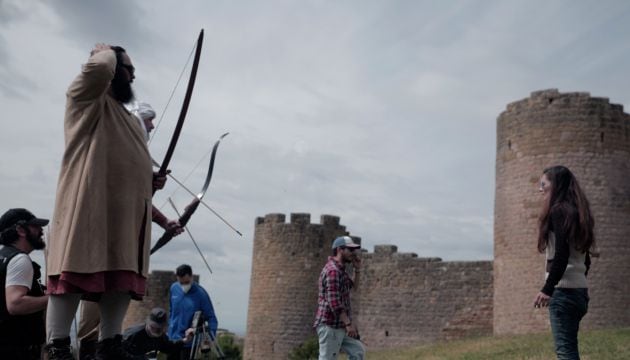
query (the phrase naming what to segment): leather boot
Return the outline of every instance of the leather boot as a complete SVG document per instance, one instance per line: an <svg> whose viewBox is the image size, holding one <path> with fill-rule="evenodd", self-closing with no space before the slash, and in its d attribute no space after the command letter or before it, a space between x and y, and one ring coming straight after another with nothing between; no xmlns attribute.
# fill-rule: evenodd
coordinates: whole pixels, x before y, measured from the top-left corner
<svg viewBox="0 0 630 360"><path fill-rule="evenodd" d="M79 350L79 360L93 360L96 352L97 342L96 340L82 340L80 341Z"/></svg>
<svg viewBox="0 0 630 360"><path fill-rule="evenodd" d="M96 348L96 354L95 359L100 360L144 360L147 358L143 355L134 355L128 352L123 348L122 343L122 335L117 335L113 338L105 339L97 343Z"/></svg>
<svg viewBox="0 0 630 360"><path fill-rule="evenodd" d="M72 353L72 349L70 343L70 337L59 339L53 339L52 342L46 345L46 349L48 354L48 359L51 360L75 360L75 359Z"/></svg>

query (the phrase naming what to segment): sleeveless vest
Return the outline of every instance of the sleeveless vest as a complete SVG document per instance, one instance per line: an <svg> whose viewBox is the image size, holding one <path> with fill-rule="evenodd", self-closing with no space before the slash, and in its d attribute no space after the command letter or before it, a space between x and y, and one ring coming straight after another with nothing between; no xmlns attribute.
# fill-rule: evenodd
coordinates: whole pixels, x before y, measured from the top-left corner
<svg viewBox="0 0 630 360"><path fill-rule="evenodd" d="M6 283L7 267L11 259L22 252L14 247L8 246L4 246L0 251L0 344L4 344L13 346L30 345L37 345L45 343L45 310L26 315L10 315L7 309L6 298ZM38 297L45 295L44 290L40 282L41 275L40 266L36 263L32 261L34 273L31 288L27 293L28 296Z"/></svg>

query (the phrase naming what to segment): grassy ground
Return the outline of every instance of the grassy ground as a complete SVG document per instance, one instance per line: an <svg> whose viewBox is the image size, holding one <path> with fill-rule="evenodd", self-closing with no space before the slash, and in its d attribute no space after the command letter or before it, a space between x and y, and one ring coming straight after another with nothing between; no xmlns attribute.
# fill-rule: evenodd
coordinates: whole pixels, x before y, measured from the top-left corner
<svg viewBox="0 0 630 360"><path fill-rule="evenodd" d="M529 360L548 360L555 359L551 333L545 334L518 336L477 338L404 349L383 351L370 351L368 346L367 360L409 360L413 359L440 360L504 360L508 359ZM579 333L580 353L582 360L611 360L630 359L630 327L625 329L601 330L585 332L583 331Z"/></svg>

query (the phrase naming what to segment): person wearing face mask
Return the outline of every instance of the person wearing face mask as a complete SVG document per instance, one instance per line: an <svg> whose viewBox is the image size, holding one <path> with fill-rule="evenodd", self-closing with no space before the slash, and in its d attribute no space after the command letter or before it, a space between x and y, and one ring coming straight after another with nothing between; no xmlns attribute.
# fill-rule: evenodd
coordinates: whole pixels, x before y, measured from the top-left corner
<svg viewBox="0 0 630 360"><path fill-rule="evenodd" d="M0 299L0 359L40 359L42 346L45 341L45 322L44 311L47 305L48 298L40 281L41 274L39 265L30 259L29 254L34 250L41 250L45 248L42 227L48 224L50 220L38 218L25 208L9 209L0 219L0 242L3 246L0 250L0 290L1 294Z"/></svg>
<svg viewBox="0 0 630 360"><path fill-rule="evenodd" d="M185 332L185 337L175 341L171 341L166 335L166 330L168 326L167 319L167 312L161 308L154 308L151 312L144 324L139 324L129 328L123 333L123 347L130 353L137 356L159 351L166 354L176 354L180 353L184 345L188 343L193 339L194 329L187 329Z"/></svg>
<svg viewBox="0 0 630 360"><path fill-rule="evenodd" d="M204 317L208 322L209 329L213 338L216 338L216 332L218 327L218 323L210 297L206 291L198 284L193 281L193 275L191 265L184 264L179 266L176 270L177 281L171 285L170 292L170 314L168 330L168 336L170 340L179 340L185 337L186 331L191 327L193 318L196 311L202 311ZM189 357L192 344L185 344L183 350L178 354L172 354L167 358L171 360L188 359Z"/></svg>

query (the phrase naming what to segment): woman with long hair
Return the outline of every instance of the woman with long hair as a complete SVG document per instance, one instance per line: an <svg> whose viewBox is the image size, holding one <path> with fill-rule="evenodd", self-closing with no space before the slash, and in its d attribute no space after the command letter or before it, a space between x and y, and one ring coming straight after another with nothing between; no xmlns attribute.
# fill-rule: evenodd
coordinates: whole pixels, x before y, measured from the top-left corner
<svg viewBox="0 0 630 360"><path fill-rule="evenodd" d="M540 180L540 191L544 198L543 209L539 219L538 251L546 254L546 282L535 298L534 307L549 307L550 321L558 359L579 359L578 342L578 331L580 321L587 311L589 299L586 278L591 263L590 258L595 247L594 222L588 201L577 180L570 170L563 166L554 166L544 170Z"/></svg>

